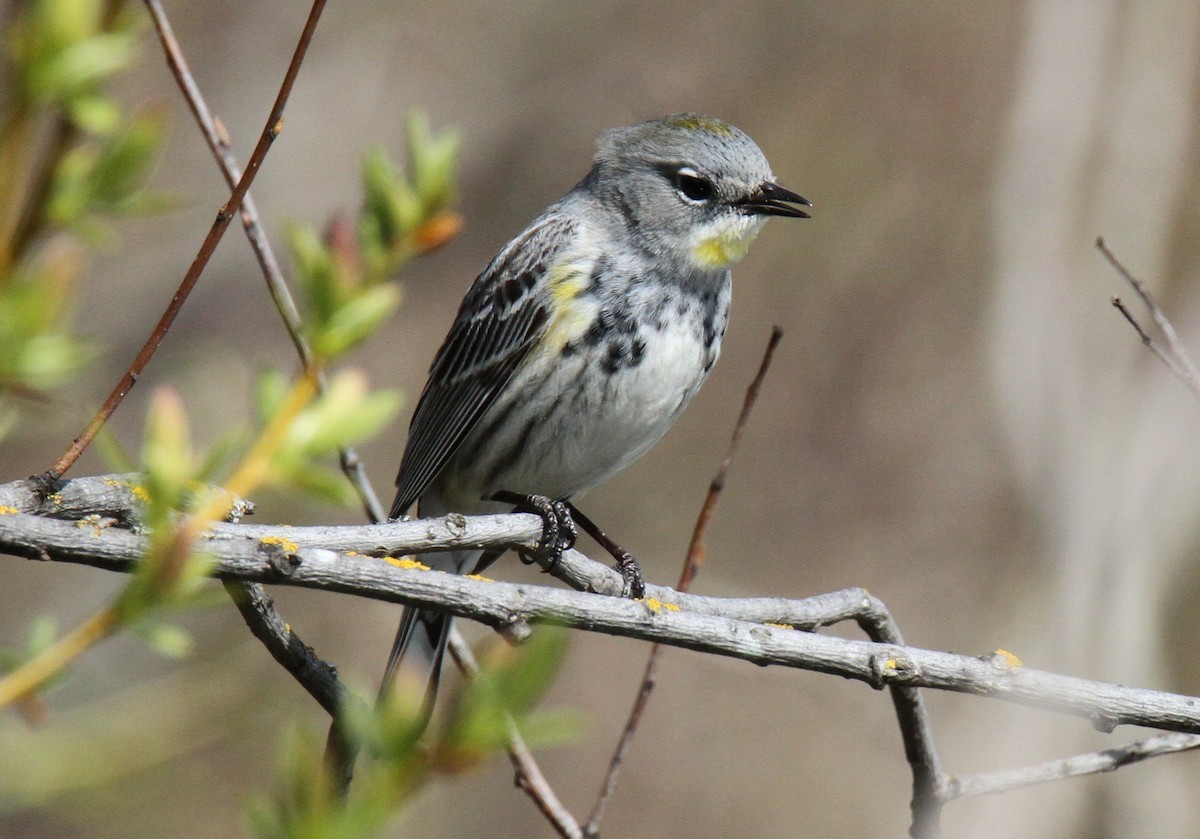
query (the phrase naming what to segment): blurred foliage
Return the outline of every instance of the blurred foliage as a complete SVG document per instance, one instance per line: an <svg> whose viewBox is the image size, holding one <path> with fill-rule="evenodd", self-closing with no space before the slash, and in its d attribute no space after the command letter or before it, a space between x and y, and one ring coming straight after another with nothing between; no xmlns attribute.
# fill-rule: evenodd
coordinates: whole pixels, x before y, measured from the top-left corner
<svg viewBox="0 0 1200 839"><path fill-rule="evenodd" d="M178 629L161 623L161 619L207 599L211 561L195 544L206 523L227 517L242 504L240 497L271 483L289 485L301 474L316 467L313 458L324 457L358 435L373 434L396 408L395 394L370 394L360 374L347 370L334 377L325 392L314 398L316 390L313 374L304 374L273 400L273 412L251 446L245 447L232 471L215 488L199 480L214 461L213 455L194 450L182 398L170 387L156 390L149 407L134 494L143 502L139 523L149 535L149 548L116 598L76 629L51 643L30 644L25 654L7 653L10 674L0 681L0 706L32 694L91 646L120 629L134 629L157 650L173 657L186 652L190 642ZM81 524L102 529L110 524L85 520Z"/></svg>
<svg viewBox="0 0 1200 839"><path fill-rule="evenodd" d="M109 95L107 85L135 61L143 16L115 0L38 0L17 6L7 22L0 111L0 439L17 421L16 399L39 399L69 381L95 353L71 328L72 310L89 249L115 246L114 220L165 209L170 202L144 186L164 141L164 113L155 107L133 109ZM194 449L182 396L163 387L150 400L138 462L125 465L141 475L134 491L143 503L140 522L150 541L145 555L116 597L76 627L61 634L50 617L35 622L23 647L0 651L0 707L14 703L30 719L42 712L38 695L91 647L118 631L133 631L163 655L182 656L190 650L190 637L167 621L183 609L212 601L211 562L197 540L207 522L226 516L246 493L272 487L344 502L354 500L345 479L326 465L332 453L374 435L396 413L398 392L370 392L364 377L353 370L334 373L318 394L318 371L310 368L291 380L275 370L261 374L257 388L257 430L230 428L207 452ZM437 773L464 771L494 754L507 741L511 716L521 721L536 742L558 742L576 727L566 715L532 712L554 675L565 647L564 631L546 629L520 650L500 649L487 656L482 674L457 694L436 734L425 740L421 694L402 696L344 721L348 735L372 756L346 800L326 777L319 743L306 733L293 734L284 745L277 797L253 805L253 825L261 837L347 837L376 835L425 780ZM446 244L462 226L452 207L459 140L452 131L434 133L422 114L409 117L406 160L398 167L381 147L370 150L362 162L363 201L355 219L333 218L322 236L305 224L289 226L287 240L306 315L305 329L319 369L324 370L373 333L400 303L395 276L410 260ZM111 525L99 519L80 523L100 529Z"/></svg>
<svg viewBox="0 0 1200 839"><path fill-rule="evenodd" d="M253 799L248 811L255 834L263 839L364 839L380 835L400 808L429 780L439 775L470 770L503 749L509 737L509 718L542 742L561 742L580 729L577 716L551 711L532 710L549 686L565 652L568 632L559 627L543 627L517 649L502 642L503 650L484 657L480 673L462 686L437 732L423 739L425 716L423 687L415 684L393 692L373 709L363 704L351 709L343 723L350 739L367 751L371 759L357 771L349 796L343 797L333 782L322 759L323 744L312 731L293 731L285 743L278 772L280 777L274 796Z"/></svg>
<svg viewBox="0 0 1200 839"><path fill-rule="evenodd" d="M358 371L342 371L327 384L325 396L309 410L299 416L287 431L288 441L278 452L273 465L274 475L270 484L294 494L301 493L345 506L352 506L359 500L341 472L328 464L340 447L355 445L374 436L394 417L402 401L397 390L368 391L366 378ZM289 383L280 371L269 369L260 373L257 382L256 401L260 422L274 415L287 394Z"/></svg>
<svg viewBox="0 0 1200 839"><path fill-rule="evenodd" d="M307 331L314 352L321 360L337 356L359 344L393 313L400 301L398 286L389 282L411 259L440 247L460 230L461 218L449 208L455 194L454 177L459 139L454 131L433 134L425 117L416 113L408 118L407 164L402 170L395 166L382 148L372 149L364 158L362 169L364 201L354 225L343 217L332 218L321 237L311 225L290 224L286 234L295 274L304 296Z"/></svg>
<svg viewBox="0 0 1200 839"><path fill-rule="evenodd" d="M72 333L71 315L86 248L113 243L112 219L162 209L168 202L143 186L162 146L164 115L154 108L132 111L107 93L106 85L135 60L142 16L111 0L38 0L16 6L7 29L0 77L5 80L0 121L0 439L16 424L19 400L40 399L75 376L94 353L88 343Z"/></svg>

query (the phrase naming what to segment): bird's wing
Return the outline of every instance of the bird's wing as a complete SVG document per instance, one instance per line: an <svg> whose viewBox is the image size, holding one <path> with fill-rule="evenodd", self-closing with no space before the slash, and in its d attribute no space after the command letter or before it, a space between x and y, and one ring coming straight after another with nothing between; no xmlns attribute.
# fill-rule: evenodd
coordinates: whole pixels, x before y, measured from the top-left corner
<svg viewBox="0 0 1200 839"><path fill-rule="evenodd" d="M545 334L551 319L553 298L544 278L574 236L571 224L560 217L548 215L535 222L500 253L472 285L447 336L433 362L427 382L416 407L396 482L397 492L390 514L393 519L406 512L437 476L500 393L532 346Z"/></svg>

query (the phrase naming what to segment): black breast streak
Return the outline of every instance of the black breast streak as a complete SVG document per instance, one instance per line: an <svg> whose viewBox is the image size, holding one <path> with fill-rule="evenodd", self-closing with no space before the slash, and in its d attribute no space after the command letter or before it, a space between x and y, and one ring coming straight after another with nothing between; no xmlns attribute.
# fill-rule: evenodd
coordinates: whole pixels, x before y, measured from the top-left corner
<svg viewBox="0 0 1200 839"><path fill-rule="evenodd" d="M602 371L613 375L623 369L632 369L638 367L645 359L646 345L645 341L631 334L618 334L610 334L601 363Z"/></svg>

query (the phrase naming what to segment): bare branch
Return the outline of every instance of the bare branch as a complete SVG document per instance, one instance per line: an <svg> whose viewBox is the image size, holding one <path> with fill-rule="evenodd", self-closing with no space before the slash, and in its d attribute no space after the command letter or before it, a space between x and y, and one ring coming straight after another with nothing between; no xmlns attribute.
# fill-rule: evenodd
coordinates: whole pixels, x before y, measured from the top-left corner
<svg viewBox="0 0 1200 839"><path fill-rule="evenodd" d="M879 689L893 685L930 688L979 695L1086 718L1104 732L1125 724L1200 734L1200 699L1073 678L1016 666L1003 656L972 657L896 645L841 639L758 623L764 611L755 601L680 595L660 587L652 596L679 611L655 604L572 591L478 579L413 568L367 556L316 548L290 547L295 528L276 528L273 543L229 537L209 540L206 548L214 557L214 575L222 579L299 586L444 611L500 628L516 621L559 624L746 660L757 664L795 667L856 679ZM146 547L146 538L123 529L14 513L0 516L0 550L33 559L63 561L123 572L132 571ZM460 518L454 539L435 538L445 527L445 519L402 523L420 530L418 544L395 542L403 550L429 550L431 543L458 544L522 545L538 522L536 515ZM804 601L783 601L783 611L829 622ZM845 607L845 592L832 597L836 607ZM771 599L769 610L775 609L781 601ZM376 526L380 531L401 524Z"/></svg>
<svg viewBox="0 0 1200 839"><path fill-rule="evenodd" d="M1141 340L1188 388L1195 397L1200 398L1200 374L1179 338L1176 331L1146 284L1132 274L1108 247L1101 236L1095 244L1109 263L1134 290L1152 315L1167 342L1165 349L1158 344L1141 325L1119 297L1112 297L1112 303L1137 332Z"/></svg>
<svg viewBox="0 0 1200 839"><path fill-rule="evenodd" d="M961 797L1002 792L1056 780L1113 771L1127 765L1163 755L1200 748L1200 736L1192 734L1167 734L1152 737L1126 745L1024 768L952 778L947 786L943 803Z"/></svg>
<svg viewBox="0 0 1200 839"><path fill-rule="evenodd" d="M168 65L229 187L234 190L242 177L242 172L230 146L228 133L211 112L191 73L181 48L159 0L144 0L164 50ZM301 316L281 270L278 260L262 227L253 197L247 189L241 205L242 226L258 262L270 295L303 366L308 368L313 366L313 354L303 331ZM379 522L385 518L384 510L366 475L361 461L355 449L347 447L340 451L340 465L359 497L370 522ZM317 384L319 393L325 393L326 383L325 371L318 371Z"/></svg>
<svg viewBox="0 0 1200 839"><path fill-rule="evenodd" d="M777 346L782 337L782 330L777 326L773 328L757 372L747 390L724 457L711 483L696 521L677 587L679 593L687 590L702 566L705 550L705 535L718 499L723 489L744 430ZM599 827L608 802L615 791L621 768L655 685L657 664L660 656L661 645L655 644L651 647L635 699L601 785L601 789L585 828L585 836L593 837L599 836Z"/></svg>
<svg viewBox="0 0 1200 839"><path fill-rule="evenodd" d="M283 111L326 0L314 0L311 10L267 121L244 174L228 199L218 212L211 228L165 311L131 364L109 396L81 433L42 477L45 486L50 487L72 466L129 392L156 351L210 259L234 214L238 210L266 155L282 127Z"/></svg>

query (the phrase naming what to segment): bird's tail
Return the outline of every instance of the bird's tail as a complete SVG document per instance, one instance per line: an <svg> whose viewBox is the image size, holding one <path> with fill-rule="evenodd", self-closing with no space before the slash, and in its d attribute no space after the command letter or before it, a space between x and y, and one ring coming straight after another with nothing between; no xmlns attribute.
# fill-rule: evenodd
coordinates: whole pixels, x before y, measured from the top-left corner
<svg viewBox="0 0 1200 839"><path fill-rule="evenodd" d="M424 609L405 607L380 686L379 701L383 702L391 692L398 689L415 692L423 687L423 725L428 723L436 696L447 643L452 625L451 615ZM457 551L417 557L421 562L433 568L453 573L463 573L470 570L479 559L481 551Z"/></svg>
<svg viewBox="0 0 1200 839"><path fill-rule="evenodd" d="M406 685L416 686L424 683L426 716L431 709L438 687L441 666L452 622L450 616L443 613L410 607L405 607L387 664L380 689L381 700L393 690L399 681Z"/></svg>

